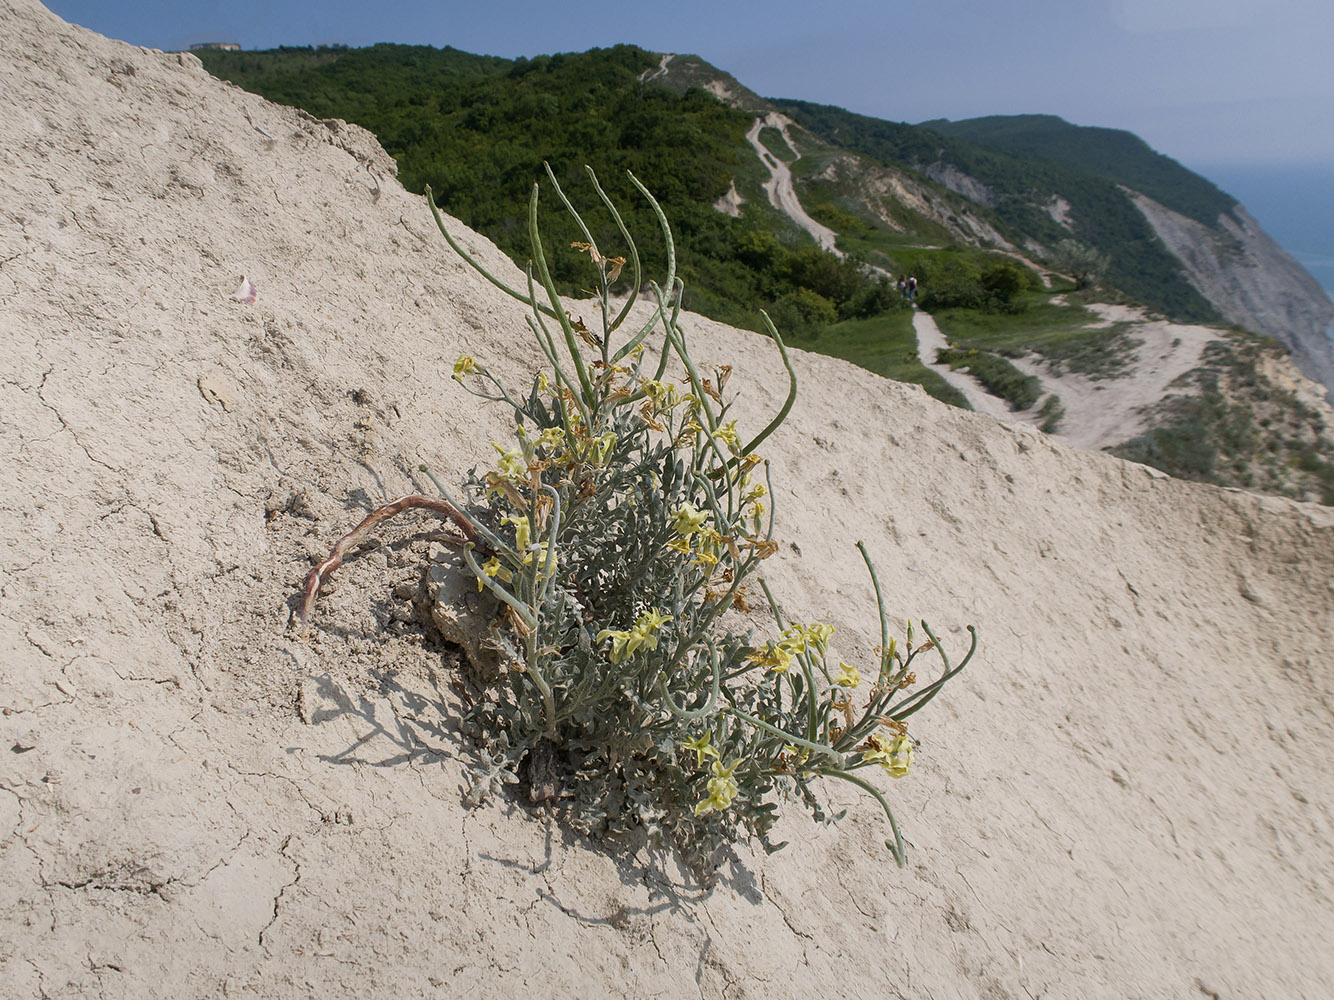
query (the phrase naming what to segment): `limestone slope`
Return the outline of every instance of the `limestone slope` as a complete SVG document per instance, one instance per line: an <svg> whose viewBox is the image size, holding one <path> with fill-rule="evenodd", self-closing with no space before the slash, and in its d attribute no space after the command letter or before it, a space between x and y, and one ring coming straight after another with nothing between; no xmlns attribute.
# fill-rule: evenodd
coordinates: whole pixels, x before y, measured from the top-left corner
<svg viewBox="0 0 1334 1000"><path fill-rule="evenodd" d="M537 367L520 309L448 255L421 199L403 192L382 149L364 131L275 106L210 78L192 58L136 49L65 24L32 0L0 0L0 332L5 352L0 398L0 772L0 980L6 997L350 996L758 996L1325 995L1334 979L1329 787L1334 515L1322 508L1185 484L956 409L828 358L800 356L803 395L771 449L783 546L770 578L793 618L832 621L839 656L864 663L874 645L871 596L852 543L862 537L879 562L895 619L926 617L955 652L972 622L985 642L976 666L919 717L920 766L889 789L912 843L909 869L892 868L874 810L831 789L849 817L819 828L794 811L781 832L792 844L772 858L742 850L709 891L637 845L595 845L507 800L469 811L460 800L472 762L454 724L463 697L455 660L421 622L431 523L407 520L338 572L306 641L287 630L294 593L311 562L377 502L417 488L423 461L449 480L489 458L505 414L475 406L447 376L465 349L517 382ZM766 421L782 394L782 369L764 339L689 316L684 325L703 355L735 364L741 423ZM493 246L459 230L491 268L518 277ZM232 298L244 273L259 291L250 304Z"/></svg>

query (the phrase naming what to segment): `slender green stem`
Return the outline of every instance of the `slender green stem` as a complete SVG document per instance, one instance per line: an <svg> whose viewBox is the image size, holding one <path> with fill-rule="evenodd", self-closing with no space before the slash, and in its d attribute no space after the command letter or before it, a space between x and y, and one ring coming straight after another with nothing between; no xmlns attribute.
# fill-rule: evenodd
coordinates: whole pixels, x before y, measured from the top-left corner
<svg viewBox="0 0 1334 1000"><path fill-rule="evenodd" d="M537 621L532 609L526 606L485 572L472 553L473 545L467 544L462 550L465 561L472 572L482 584L513 610L529 629L536 629Z"/></svg>
<svg viewBox="0 0 1334 1000"><path fill-rule="evenodd" d="M558 491L549 485L543 484L542 489L552 498L553 506L549 516L550 528L548 535L545 564L543 568L543 584L537 604L539 610L549 597L555 580L556 556L557 543L560 535L562 508Z"/></svg>
<svg viewBox="0 0 1334 1000"><path fill-rule="evenodd" d="M859 540L855 543L864 560L871 578L876 599L881 632L881 648L882 654L881 675L883 676L888 665L889 633L887 616L885 610L882 592L875 566L868 553L863 541Z"/></svg>
<svg viewBox="0 0 1334 1000"><path fill-rule="evenodd" d="M763 320L779 350L781 358L789 376L789 392L782 408L768 425L741 450L744 455L752 452L785 421L797 397L798 385L797 377L786 348L776 328L765 312L761 311Z"/></svg>
<svg viewBox="0 0 1334 1000"><path fill-rule="evenodd" d="M461 259L480 274L492 284L515 299L555 317L556 313L548 307L525 296L489 272L452 237L444 223L443 217L435 203L431 189L428 184L425 188L427 200L437 226L449 245Z"/></svg>
<svg viewBox="0 0 1334 1000"><path fill-rule="evenodd" d="M843 756L836 751L826 745L796 736L759 719L732 706L728 706L723 710L744 721L771 734L779 737L794 745L819 753L835 762L840 770L847 765Z"/></svg>
<svg viewBox="0 0 1334 1000"><path fill-rule="evenodd" d="M599 275L598 290L600 309L603 319L603 337L601 347L602 360L607 363L610 332L607 319L609 311L609 289L606 264L593 236L580 214L566 196L549 164L545 160L543 165L550 181L558 197L579 228L590 248L590 260Z"/></svg>
<svg viewBox="0 0 1334 1000"><path fill-rule="evenodd" d="M834 769L820 769L818 773L842 779L856 785L873 796L880 804L889 820L894 837L893 843L886 841L886 845L894 855L899 868L906 866L906 853L900 832L892 810L881 792L868 782L844 770Z"/></svg>
<svg viewBox="0 0 1334 1000"><path fill-rule="evenodd" d="M583 394L583 401L590 410L595 407L596 395L588 374L576 336L569 318L563 310L561 299L549 270L542 244L538 221L539 187L535 183L530 197L529 212L529 225L535 265L542 283L565 337L568 352L574 365Z"/></svg>
<svg viewBox="0 0 1334 1000"><path fill-rule="evenodd" d="M670 225L665 214L657 201L649 191L631 172L627 171L627 175L630 180L646 199L658 220L665 244L667 267L665 278L663 285L668 288L673 288L677 281L675 245Z"/></svg>
<svg viewBox="0 0 1334 1000"><path fill-rule="evenodd" d="M597 194L611 214L626 245L629 254L632 278L631 289L626 303L608 327L608 334L618 329L633 307L637 299L642 278L642 269L637 247L615 205L603 190L591 166L586 165L585 169ZM652 321L639 335L616 352L612 360L617 361L634 349L651 327Z"/></svg>
<svg viewBox="0 0 1334 1000"><path fill-rule="evenodd" d="M927 688L917 692L894 708L890 716L896 720L901 721L919 710L932 700L947 681L966 667L976 651L978 640L976 629L971 625L966 627L972 638L969 651L957 667L950 668L948 657L923 620L922 625L945 663L945 672Z"/></svg>

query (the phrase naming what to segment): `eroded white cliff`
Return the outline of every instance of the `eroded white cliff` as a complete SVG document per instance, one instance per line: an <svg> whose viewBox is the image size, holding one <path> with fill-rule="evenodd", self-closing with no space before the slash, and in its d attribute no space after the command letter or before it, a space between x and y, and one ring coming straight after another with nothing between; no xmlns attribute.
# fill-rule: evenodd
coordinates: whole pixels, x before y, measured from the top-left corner
<svg viewBox="0 0 1334 1000"><path fill-rule="evenodd" d="M1275 337L1289 347L1298 366L1334 396L1334 305L1313 277L1268 235L1241 205L1220 216L1216 226L1211 228L1166 207L1143 194L1126 191L1171 253L1181 261L1190 282L1227 320L1254 331Z"/></svg>

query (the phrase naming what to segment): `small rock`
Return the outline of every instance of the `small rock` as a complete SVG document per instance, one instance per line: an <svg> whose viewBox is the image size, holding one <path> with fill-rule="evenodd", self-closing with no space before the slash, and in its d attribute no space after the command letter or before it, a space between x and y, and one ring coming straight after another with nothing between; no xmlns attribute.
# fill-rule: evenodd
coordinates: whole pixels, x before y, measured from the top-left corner
<svg viewBox="0 0 1334 1000"><path fill-rule="evenodd" d="M433 563L428 569L427 584L432 620L445 640L461 647L478 683L491 683L501 676L507 658L495 627L501 620L501 603L489 592L477 592L477 580L465 567L456 552L450 552L447 560Z"/></svg>

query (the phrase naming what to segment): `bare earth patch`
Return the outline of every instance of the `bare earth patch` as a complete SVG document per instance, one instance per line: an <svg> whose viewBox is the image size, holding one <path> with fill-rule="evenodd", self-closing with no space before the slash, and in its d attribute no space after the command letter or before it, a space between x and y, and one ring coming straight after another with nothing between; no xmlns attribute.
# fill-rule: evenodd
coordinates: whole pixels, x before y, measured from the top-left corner
<svg viewBox="0 0 1334 1000"><path fill-rule="evenodd" d="M1173 381L1199 365L1204 346L1220 337L1218 329L1146 319L1142 310L1127 306L1095 304L1088 307L1099 314L1106 324L1130 323L1129 336L1140 343L1128 368L1135 373L1131 377L1095 379L1071 371L1056 375L1046 363L1031 358L1011 359L1017 368L1042 380L1044 392L1058 394L1066 414L1054 436L1081 448L1098 449L1127 441L1146 428L1140 411L1169 395ZM1041 422L1034 413L1033 422Z"/></svg>

